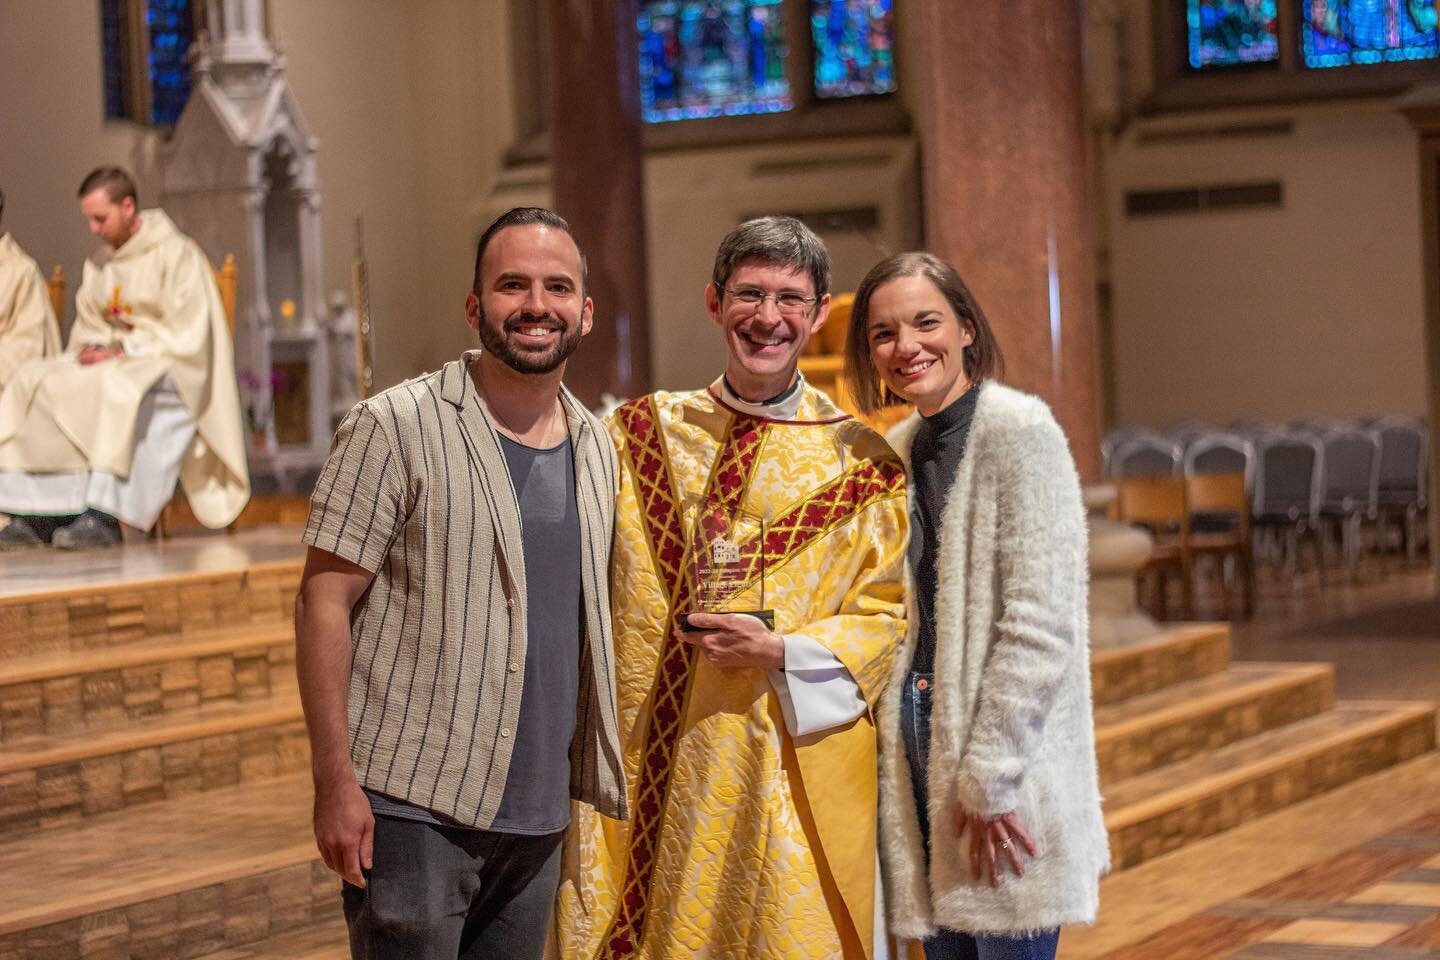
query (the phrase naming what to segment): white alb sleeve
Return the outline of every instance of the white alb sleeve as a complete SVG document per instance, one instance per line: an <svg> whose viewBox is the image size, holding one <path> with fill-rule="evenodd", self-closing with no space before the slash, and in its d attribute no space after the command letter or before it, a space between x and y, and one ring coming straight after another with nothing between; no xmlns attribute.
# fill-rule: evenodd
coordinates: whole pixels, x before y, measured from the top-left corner
<svg viewBox="0 0 1440 960"><path fill-rule="evenodd" d="M816 640L802 635L791 634L782 636L785 648L785 670L769 670L770 682L780 701L788 731L793 738L848 724L865 713L867 704L850 672L836 656Z"/></svg>

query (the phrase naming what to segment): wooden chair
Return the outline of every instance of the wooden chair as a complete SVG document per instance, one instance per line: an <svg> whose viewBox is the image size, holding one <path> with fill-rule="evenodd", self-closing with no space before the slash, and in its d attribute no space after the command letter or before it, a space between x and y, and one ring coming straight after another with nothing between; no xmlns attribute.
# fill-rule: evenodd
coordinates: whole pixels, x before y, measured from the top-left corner
<svg viewBox="0 0 1440 960"><path fill-rule="evenodd" d="M1229 619L1232 609L1230 579L1225 575L1224 564L1233 557L1236 570L1236 580L1242 592L1242 615L1247 619L1253 616L1256 591L1250 519L1250 506L1243 472L1230 474L1194 474L1185 476L1185 495L1192 526L1189 542L1194 558L1213 557L1221 564L1220 585L1225 614ZM1229 530L1210 532L1193 530L1197 515L1208 515L1233 525Z"/></svg>
<svg viewBox="0 0 1440 960"><path fill-rule="evenodd" d="M227 326L233 346L235 327L235 314L238 280L238 270L233 252L225 256L222 266L216 268L212 267L226 317Z"/></svg>
<svg viewBox="0 0 1440 960"><path fill-rule="evenodd" d="M1137 579L1150 583L1157 619L1168 619L1167 583L1169 574L1178 573L1181 582L1182 600L1181 616L1185 619L1193 619L1192 573L1193 569L1189 512L1186 501L1185 478L1177 476L1114 477L1117 494L1112 510L1117 521L1143 526L1149 529L1155 538L1151 556L1137 574Z"/></svg>
<svg viewBox="0 0 1440 960"><path fill-rule="evenodd" d="M55 322L60 325L60 330L65 330L65 269L56 262L55 269L50 270L50 278L48 284L50 291L50 309L55 312Z"/></svg>

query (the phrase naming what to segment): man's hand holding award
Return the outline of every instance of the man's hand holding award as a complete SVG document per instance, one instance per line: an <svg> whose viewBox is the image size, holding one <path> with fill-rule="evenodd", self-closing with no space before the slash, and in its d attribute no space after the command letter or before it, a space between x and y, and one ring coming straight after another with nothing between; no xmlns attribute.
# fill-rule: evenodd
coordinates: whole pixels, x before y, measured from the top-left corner
<svg viewBox="0 0 1440 960"><path fill-rule="evenodd" d="M694 645L710 664L723 669L752 668L778 669L784 666L784 639L774 632L775 611L765 608L765 520L752 525L754 538L747 543L741 536L741 517L728 515L712 501L696 510L692 526L688 569L688 601L677 617L677 636ZM753 610L735 600L753 581L758 583L759 603Z"/></svg>

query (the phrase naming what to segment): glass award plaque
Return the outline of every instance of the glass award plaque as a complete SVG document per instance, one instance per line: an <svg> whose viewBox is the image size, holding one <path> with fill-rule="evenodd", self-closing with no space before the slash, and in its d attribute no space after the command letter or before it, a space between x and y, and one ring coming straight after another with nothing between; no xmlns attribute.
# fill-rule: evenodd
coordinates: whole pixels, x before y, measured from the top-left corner
<svg viewBox="0 0 1440 960"><path fill-rule="evenodd" d="M768 629L774 630L774 610L765 609L765 578L766 568L765 545L766 524L763 518L759 520L755 549L759 551L753 560L745 556L738 533L741 517L728 517L718 513L712 504L708 509L697 509L691 525L692 533L690 560L686 573L690 581L690 608L680 612L679 622L683 630L699 630L703 628L689 626L688 614L696 612L745 614L760 619ZM750 578L759 575L759 607L754 610L730 606L731 600L744 590Z"/></svg>

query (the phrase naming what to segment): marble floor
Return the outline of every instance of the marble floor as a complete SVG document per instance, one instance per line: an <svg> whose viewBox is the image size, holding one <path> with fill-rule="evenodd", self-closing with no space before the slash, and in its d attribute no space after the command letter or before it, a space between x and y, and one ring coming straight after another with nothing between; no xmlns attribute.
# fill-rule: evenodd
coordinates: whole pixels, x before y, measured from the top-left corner
<svg viewBox="0 0 1440 960"><path fill-rule="evenodd" d="M1433 753L1104 879L1099 920L1093 928L1068 928L1061 938L1061 960L1184 960L1219 957L1325 960L1351 957L1378 960L1423 960L1440 957L1440 754ZM1353 583L1331 582L1322 592L1312 578L1298 586L1263 577L1256 619L1231 625L1236 660L1328 661L1335 664L1337 695L1345 699L1440 699L1440 618L1435 578L1424 568L1392 566Z"/></svg>

